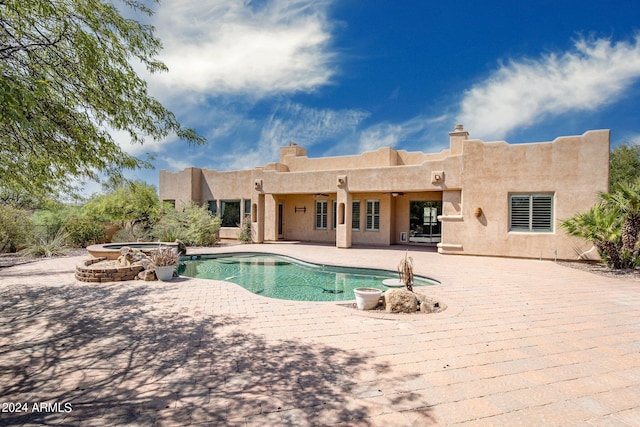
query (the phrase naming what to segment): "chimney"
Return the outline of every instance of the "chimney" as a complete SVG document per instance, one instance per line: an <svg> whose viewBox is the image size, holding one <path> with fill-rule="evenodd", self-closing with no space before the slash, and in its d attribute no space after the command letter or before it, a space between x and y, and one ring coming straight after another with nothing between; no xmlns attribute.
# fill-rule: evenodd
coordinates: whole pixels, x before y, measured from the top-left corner
<svg viewBox="0 0 640 427"><path fill-rule="evenodd" d="M307 151L304 147L299 146L295 143L291 142L288 146L280 147L280 163L285 163L285 157L292 156L299 157L307 155Z"/></svg>
<svg viewBox="0 0 640 427"><path fill-rule="evenodd" d="M454 131L449 133L450 137L450 154L455 155L462 154L463 150L463 142L468 139L469 133L468 131L465 131L462 124L456 124Z"/></svg>

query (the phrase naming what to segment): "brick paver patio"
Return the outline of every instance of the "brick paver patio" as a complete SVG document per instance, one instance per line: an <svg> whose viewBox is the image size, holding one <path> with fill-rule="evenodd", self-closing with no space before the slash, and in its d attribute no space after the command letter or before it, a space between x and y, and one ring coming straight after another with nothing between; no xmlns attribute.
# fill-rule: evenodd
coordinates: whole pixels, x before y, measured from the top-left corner
<svg viewBox="0 0 640 427"><path fill-rule="evenodd" d="M340 303L307 303L266 299L230 283L182 278L169 283L140 281L100 284L79 283L73 278L74 267L83 257L48 260L0 269L0 425L173 426L189 425L270 426L344 425L353 426L493 426L640 426L640 282L594 275L545 261L438 255L430 251L410 248L418 273L439 279L443 285L418 289L448 304L444 313L391 316L359 312ZM405 248L340 248L289 243L222 247L207 252L258 250L281 253L316 262L395 269Z"/></svg>

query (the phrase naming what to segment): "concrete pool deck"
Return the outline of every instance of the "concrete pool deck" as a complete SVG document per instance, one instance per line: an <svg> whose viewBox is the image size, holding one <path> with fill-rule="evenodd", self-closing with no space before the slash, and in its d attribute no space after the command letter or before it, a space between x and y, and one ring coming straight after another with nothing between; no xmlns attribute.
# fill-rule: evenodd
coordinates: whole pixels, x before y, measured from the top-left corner
<svg viewBox="0 0 640 427"><path fill-rule="evenodd" d="M311 303L274 300L255 295L232 283L183 278L168 283L137 281L95 284L74 280L74 266L86 257L60 258L0 269L0 425L34 425L51 424L99 426L125 425L156 426L196 425L271 426L285 425L412 426L440 425L493 426L640 426L640 281L599 276L546 261L442 255L411 247L416 272L440 280L443 284L419 290L449 305L446 311L436 314L400 315L392 319L348 308L342 303ZM276 252L319 263L394 269L406 250L402 247L338 249L332 246L284 243L219 247L198 251L204 253L240 251Z"/></svg>

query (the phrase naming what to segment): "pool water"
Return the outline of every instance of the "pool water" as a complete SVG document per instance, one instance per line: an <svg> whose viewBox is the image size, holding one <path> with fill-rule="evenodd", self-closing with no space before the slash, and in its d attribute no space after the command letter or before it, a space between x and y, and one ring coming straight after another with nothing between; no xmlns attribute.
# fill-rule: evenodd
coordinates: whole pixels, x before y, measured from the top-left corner
<svg viewBox="0 0 640 427"><path fill-rule="evenodd" d="M256 294L279 299L301 301L342 301L354 299L353 289L360 287L371 287L383 290L389 289L382 284L383 279L398 278L397 273L385 270L353 268L311 264L285 256L257 253L243 253L182 257L177 274L190 277L226 281L235 283ZM423 286L439 284L434 280L422 277L415 277L413 286Z"/></svg>

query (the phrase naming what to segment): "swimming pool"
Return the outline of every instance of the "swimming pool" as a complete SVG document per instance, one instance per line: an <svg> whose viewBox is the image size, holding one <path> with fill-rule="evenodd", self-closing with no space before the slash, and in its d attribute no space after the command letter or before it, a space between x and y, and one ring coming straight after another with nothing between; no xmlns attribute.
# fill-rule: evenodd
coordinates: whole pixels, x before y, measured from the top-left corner
<svg viewBox="0 0 640 427"><path fill-rule="evenodd" d="M397 272L385 270L330 266L309 263L285 256L262 253L236 253L228 254L182 257L178 270L178 274L189 277L227 281L235 283L256 294L272 298L300 301L345 301L354 299L353 289L360 287L371 287L383 290L387 289L382 283L383 279L398 278ZM440 284L436 281L425 277L415 277L413 286L424 286Z"/></svg>

